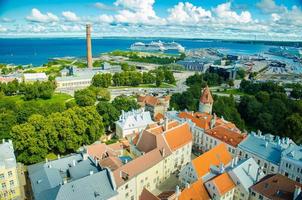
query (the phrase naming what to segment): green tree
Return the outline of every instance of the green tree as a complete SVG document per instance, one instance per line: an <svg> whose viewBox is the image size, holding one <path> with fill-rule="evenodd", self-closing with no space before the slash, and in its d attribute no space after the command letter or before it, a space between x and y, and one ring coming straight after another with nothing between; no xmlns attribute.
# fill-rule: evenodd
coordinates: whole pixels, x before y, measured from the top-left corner
<svg viewBox="0 0 302 200"><path fill-rule="evenodd" d="M102 101L98 103L97 108L98 113L102 116L103 120L103 123L106 128L110 127L114 127L114 122L118 120L120 113L111 103Z"/></svg>
<svg viewBox="0 0 302 200"><path fill-rule="evenodd" d="M95 104L96 100L96 96L95 92L88 88L87 89L83 89L81 90L75 91L75 95L74 96L76 103L80 106L91 106Z"/></svg>
<svg viewBox="0 0 302 200"><path fill-rule="evenodd" d="M284 128L286 136L293 138L298 144L301 144L302 142L302 116L297 113L296 113L289 116L285 119Z"/></svg>
<svg viewBox="0 0 302 200"><path fill-rule="evenodd" d="M137 103L133 98L121 95L121 96L116 97L112 102L112 105L121 113L122 110L127 111L129 111L133 109L138 109L140 107Z"/></svg>
<svg viewBox="0 0 302 200"><path fill-rule="evenodd" d="M168 70L165 70L164 72L165 82L169 83L170 84L174 84L176 81L172 71Z"/></svg>
<svg viewBox="0 0 302 200"><path fill-rule="evenodd" d="M92 81L92 85L96 87L100 87L109 88L107 87L111 86L112 79L112 75L109 73L105 73L107 74L97 74L93 77Z"/></svg>
<svg viewBox="0 0 302 200"><path fill-rule="evenodd" d="M159 87L162 83L164 79L164 74L162 70L157 70L156 73L156 86Z"/></svg>

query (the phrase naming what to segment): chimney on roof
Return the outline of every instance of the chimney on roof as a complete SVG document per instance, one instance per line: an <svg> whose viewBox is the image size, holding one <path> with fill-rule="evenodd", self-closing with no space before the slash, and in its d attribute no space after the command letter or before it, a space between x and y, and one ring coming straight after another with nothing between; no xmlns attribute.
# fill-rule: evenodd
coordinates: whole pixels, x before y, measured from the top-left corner
<svg viewBox="0 0 302 200"><path fill-rule="evenodd" d="M260 178L261 170L262 172L262 167L258 166L256 179L254 183L258 182Z"/></svg>
<svg viewBox="0 0 302 200"><path fill-rule="evenodd" d="M165 148L162 148L160 151L160 152L163 158L164 156L165 158Z"/></svg>
<svg viewBox="0 0 302 200"><path fill-rule="evenodd" d="M224 164L222 163L220 163L219 168L219 172L220 174L224 173L225 169Z"/></svg>
<svg viewBox="0 0 302 200"><path fill-rule="evenodd" d="M165 118L164 125L164 131L167 131L168 129L168 118Z"/></svg>
<svg viewBox="0 0 302 200"><path fill-rule="evenodd" d="M250 171L252 164L250 163L249 162L248 167L247 174L251 173L250 172Z"/></svg>
<svg viewBox="0 0 302 200"><path fill-rule="evenodd" d="M238 157L237 155L234 159L234 165L235 167L238 163Z"/></svg>
<svg viewBox="0 0 302 200"><path fill-rule="evenodd" d="M181 192L180 193L180 189L178 185L176 185L175 193L177 198L179 197Z"/></svg>
<svg viewBox="0 0 302 200"><path fill-rule="evenodd" d="M95 166L98 167L98 158L96 158L94 159L95 163Z"/></svg>
<svg viewBox="0 0 302 200"><path fill-rule="evenodd" d="M235 161L234 158L233 158L231 162L231 166L233 169Z"/></svg>
<svg viewBox="0 0 302 200"><path fill-rule="evenodd" d="M301 187L297 185L295 187L294 196L293 200L297 200L297 198L301 192Z"/></svg>
<svg viewBox="0 0 302 200"><path fill-rule="evenodd" d="M126 172L120 171L120 178L124 179L122 180L127 180L129 176Z"/></svg>

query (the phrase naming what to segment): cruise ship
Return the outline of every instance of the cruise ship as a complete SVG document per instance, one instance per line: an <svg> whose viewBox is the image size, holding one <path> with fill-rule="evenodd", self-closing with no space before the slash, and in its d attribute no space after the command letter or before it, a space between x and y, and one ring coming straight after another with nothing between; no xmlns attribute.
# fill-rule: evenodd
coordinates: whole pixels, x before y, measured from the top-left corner
<svg viewBox="0 0 302 200"><path fill-rule="evenodd" d="M180 52L184 52L185 50L185 48L181 45L178 43L174 42L170 42L166 43L161 41L156 42L152 41L151 43L145 44L147 43L137 42L131 45L130 49L136 51L163 51L172 50L176 50Z"/></svg>

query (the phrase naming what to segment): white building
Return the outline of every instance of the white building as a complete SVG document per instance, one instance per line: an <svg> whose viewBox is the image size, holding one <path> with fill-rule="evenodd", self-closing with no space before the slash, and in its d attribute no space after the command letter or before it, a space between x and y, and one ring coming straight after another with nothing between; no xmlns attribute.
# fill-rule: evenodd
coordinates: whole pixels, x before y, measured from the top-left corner
<svg viewBox="0 0 302 200"><path fill-rule="evenodd" d="M147 127L147 125L155 123L152 121L150 112L140 109L138 110L134 110L127 112L122 111L122 115L120 116L118 121L115 122L116 126L116 133L118 137L122 138L134 136L143 130Z"/></svg>
<svg viewBox="0 0 302 200"><path fill-rule="evenodd" d="M288 138L284 138L280 139L280 137L268 134L263 136L261 132L255 133L253 132L247 136L247 138L238 145L239 158L242 159L253 158L259 166L263 167L263 173L268 174L278 173L281 160L281 155L282 151L288 148L290 144L294 144L293 141Z"/></svg>
<svg viewBox="0 0 302 200"><path fill-rule="evenodd" d="M302 183L302 146L292 145L290 145L290 147L282 152L280 168L279 172L283 175L286 176L291 179L300 183Z"/></svg>
<svg viewBox="0 0 302 200"><path fill-rule="evenodd" d="M27 83L29 82L42 81L47 81L48 79L47 75L44 73L24 73L23 76L23 81Z"/></svg>
<svg viewBox="0 0 302 200"><path fill-rule="evenodd" d="M249 188L254 184L264 177L264 173L263 173L261 168L260 167L253 158L249 158L249 159L242 161L244 162L239 162L238 165L234 165L231 170L227 171L233 181L236 185L236 188L234 194L234 199L248 200L250 195Z"/></svg>

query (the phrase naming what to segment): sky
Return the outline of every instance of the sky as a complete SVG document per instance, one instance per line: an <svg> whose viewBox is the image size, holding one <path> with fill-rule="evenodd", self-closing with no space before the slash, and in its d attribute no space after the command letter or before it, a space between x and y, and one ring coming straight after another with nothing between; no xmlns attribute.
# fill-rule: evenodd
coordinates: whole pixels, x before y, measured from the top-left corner
<svg viewBox="0 0 302 200"><path fill-rule="evenodd" d="M60 0L0 0L0 37L85 37L85 24L90 23L93 27L93 37L121 36L132 37L168 37L191 38L214 39L238 39L261 40L273 40L282 41L287 40L298 41L302 41L302 0L188 0L184 1L172 0Z"/></svg>

